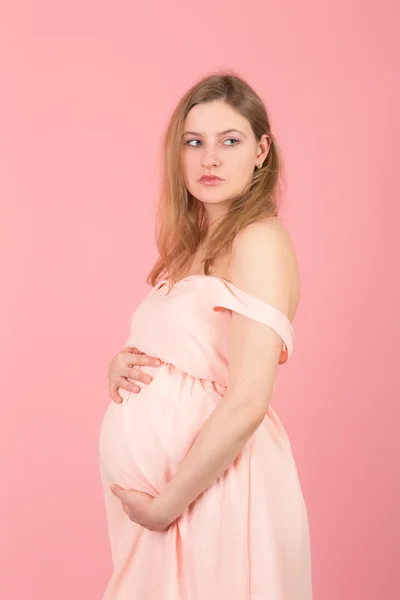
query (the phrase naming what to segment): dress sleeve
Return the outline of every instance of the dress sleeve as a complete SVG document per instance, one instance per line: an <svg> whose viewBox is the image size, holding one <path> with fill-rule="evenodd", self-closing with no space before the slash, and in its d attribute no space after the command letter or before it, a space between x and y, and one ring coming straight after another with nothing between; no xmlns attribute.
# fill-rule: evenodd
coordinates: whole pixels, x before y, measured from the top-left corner
<svg viewBox="0 0 400 600"><path fill-rule="evenodd" d="M283 341L288 353L289 359L294 349L294 340L295 336L293 327L290 321L279 309L252 295L238 288L229 282L221 280L223 285L219 286L219 293L213 303L213 309L216 311L226 310L234 311L268 326L272 329L280 336Z"/></svg>

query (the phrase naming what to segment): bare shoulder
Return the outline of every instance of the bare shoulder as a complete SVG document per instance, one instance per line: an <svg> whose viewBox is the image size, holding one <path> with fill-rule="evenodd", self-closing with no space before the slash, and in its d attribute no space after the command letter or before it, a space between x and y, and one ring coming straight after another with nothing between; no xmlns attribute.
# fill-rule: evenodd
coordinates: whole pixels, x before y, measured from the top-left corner
<svg viewBox="0 0 400 600"><path fill-rule="evenodd" d="M300 279L297 258L292 238L286 225L277 217L268 217L251 224L242 229L236 237L232 246L229 268L230 280L236 285L274 305L285 313L292 321L300 299Z"/></svg>
<svg viewBox="0 0 400 600"><path fill-rule="evenodd" d="M279 244L286 246L294 251L292 240L288 229L281 219L277 217L268 217L252 223L241 230L236 237L234 241L234 248L238 248L242 246L258 244L270 245Z"/></svg>

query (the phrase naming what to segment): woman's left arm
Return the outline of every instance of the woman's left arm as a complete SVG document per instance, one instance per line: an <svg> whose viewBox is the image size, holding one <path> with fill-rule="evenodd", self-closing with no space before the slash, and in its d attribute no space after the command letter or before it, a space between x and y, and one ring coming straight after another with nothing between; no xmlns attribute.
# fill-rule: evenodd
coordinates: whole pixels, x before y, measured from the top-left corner
<svg viewBox="0 0 400 600"><path fill-rule="evenodd" d="M152 503L151 509L168 525L181 515L185 509L231 465L264 418L273 392L276 372L282 347L282 340L274 330L263 324L233 311L231 320L227 391L219 404L201 428L195 441L176 473ZM230 271L231 282L239 288L275 307L288 317L289 302L293 279L294 250L287 229L278 221L253 223L239 233L233 247Z"/></svg>

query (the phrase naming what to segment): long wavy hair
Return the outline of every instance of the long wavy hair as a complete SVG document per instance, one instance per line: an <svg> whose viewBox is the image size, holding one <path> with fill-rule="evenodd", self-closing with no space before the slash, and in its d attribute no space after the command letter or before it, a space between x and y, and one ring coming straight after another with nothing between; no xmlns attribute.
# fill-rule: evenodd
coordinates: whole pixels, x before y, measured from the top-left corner
<svg viewBox="0 0 400 600"><path fill-rule="evenodd" d="M203 78L187 91L174 110L164 134L162 149L162 167L161 190L156 219L156 240L159 256L147 278L147 283L154 286L161 277L166 275L171 286L185 275L199 246L207 234L208 228L207 217L203 203L199 201L190 193L185 184L181 162L182 138L185 119L191 108L198 104L219 100L226 102L248 120L257 140L260 141L262 135L267 134L271 141L270 149L261 169L255 168L251 183L248 189L233 199L227 212L221 220L205 248L204 271L207 276L215 259L229 251L238 232L248 225L263 218L278 215L278 207L282 189L283 174L281 154L271 130L269 118L262 100L244 79L235 74L225 72L212 74Z"/></svg>

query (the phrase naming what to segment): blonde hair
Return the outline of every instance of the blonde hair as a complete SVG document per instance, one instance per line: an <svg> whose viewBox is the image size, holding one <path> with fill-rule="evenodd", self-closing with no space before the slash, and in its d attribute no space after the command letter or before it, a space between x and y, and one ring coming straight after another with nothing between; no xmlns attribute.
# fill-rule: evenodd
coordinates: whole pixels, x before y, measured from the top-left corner
<svg viewBox="0 0 400 600"><path fill-rule="evenodd" d="M268 154L261 169L254 169L253 178L249 189L233 199L228 210L215 230L205 249L204 269L207 276L215 258L226 253L231 247L234 239L238 232L251 223L269 216L277 216L282 176L282 158L275 139L271 132L270 123L264 104L257 94L244 79L235 74L225 72L212 74L203 78L187 91L174 110L164 135L162 150L162 170L161 191L156 220L156 241L159 253L159 258L146 279L153 287L161 275L167 275L171 285L184 276L200 244L207 234L208 225L204 205L189 192L184 181L180 158L184 123L189 110L197 104L218 100L224 101L248 119L257 141L266 133L272 141Z"/></svg>

